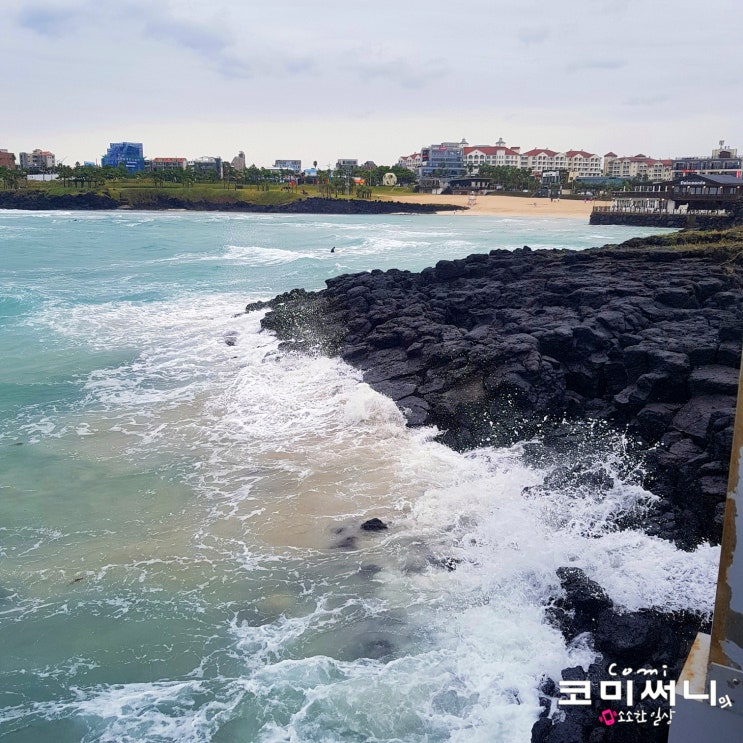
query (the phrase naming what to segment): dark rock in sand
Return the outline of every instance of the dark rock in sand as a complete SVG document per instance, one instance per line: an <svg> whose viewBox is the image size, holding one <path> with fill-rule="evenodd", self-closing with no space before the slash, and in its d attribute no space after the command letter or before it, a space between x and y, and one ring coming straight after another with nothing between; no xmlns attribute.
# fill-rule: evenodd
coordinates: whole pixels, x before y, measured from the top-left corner
<svg viewBox="0 0 743 743"><path fill-rule="evenodd" d="M380 531L387 530L388 526L383 521L378 518L372 518L362 523L360 528L365 531Z"/></svg>

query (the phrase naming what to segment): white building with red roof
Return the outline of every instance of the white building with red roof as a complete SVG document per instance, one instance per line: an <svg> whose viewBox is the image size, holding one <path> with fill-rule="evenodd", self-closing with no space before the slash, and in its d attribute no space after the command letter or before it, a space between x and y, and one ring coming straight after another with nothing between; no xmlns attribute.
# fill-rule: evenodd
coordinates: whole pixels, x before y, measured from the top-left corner
<svg viewBox="0 0 743 743"><path fill-rule="evenodd" d="M609 177L613 177L631 180L636 179L645 179L653 181L667 181L673 179L673 161L656 159L640 154L633 156L625 156L619 157L611 151L604 156L604 174Z"/></svg>
<svg viewBox="0 0 743 743"><path fill-rule="evenodd" d="M498 166L521 167L521 162L520 147L507 147L504 140L500 139L493 145L487 145L467 146L463 148L463 164L469 169L470 165L474 171L479 166L483 164L494 166Z"/></svg>
<svg viewBox="0 0 743 743"><path fill-rule="evenodd" d="M578 177L598 177L602 175L603 169L602 156L582 150L568 150L565 154L567 162L567 168L570 174L571 179Z"/></svg>
<svg viewBox="0 0 743 743"><path fill-rule="evenodd" d="M601 156L582 150L570 150L563 152L559 152L546 148L536 148L521 154L521 168L529 170L537 175L545 171L567 171L569 180L581 177L601 176L602 172L602 160Z"/></svg>
<svg viewBox="0 0 743 743"><path fill-rule="evenodd" d="M402 156L398 159L398 165L414 172L422 165L422 155L419 151L410 155Z"/></svg>

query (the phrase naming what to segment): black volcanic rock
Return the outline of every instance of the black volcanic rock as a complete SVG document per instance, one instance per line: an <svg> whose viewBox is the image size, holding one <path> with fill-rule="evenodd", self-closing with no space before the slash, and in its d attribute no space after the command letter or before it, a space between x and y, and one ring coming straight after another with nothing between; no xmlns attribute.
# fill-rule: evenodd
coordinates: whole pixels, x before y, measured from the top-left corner
<svg viewBox="0 0 743 743"><path fill-rule="evenodd" d="M720 540L721 475L705 473L701 468L711 462L726 463L729 457L743 326L743 271L740 258L720 249L680 250L636 247L569 251L498 250L457 260L441 261L417 274L397 269L330 278L323 292L294 292L276 299L263 322L294 349L315 345L363 370L368 384L396 401L411 425L437 425L443 442L460 450L488 443L509 444L564 416L597 417L631 431L649 451L647 486L662 498L659 511L667 515L659 534L688 549L704 540Z"/></svg>
<svg viewBox="0 0 743 743"><path fill-rule="evenodd" d="M429 213L459 210L463 207L446 204L424 204L390 201L375 201L359 199L329 199L313 197L300 199L283 204L257 204L240 200L229 200L228 195L222 200L190 200L155 191L149 192L139 201L128 202L125 197L119 200L107 195L90 192L59 194L50 194L40 188L15 191L0 191L0 209L43 210L110 210L124 208L151 210L172 210L309 214L344 214L365 215L400 213Z"/></svg>
<svg viewBox="0 0 743 743"><path fill-rule="evenodd" d="M335 277L318 293L294 292L276 299L263 322L291 346L314 344L363 370L367 383L395 400L411 425L437 425L443 442L458 449L511 443L539 432L546 448L574 450L575 438L565 417L602 419L604 426L629 431L644 456L644 486L661 498L643 522L624 523L688 549L720 538L743 333L743 273L741 251L645 249L639 241L636 247L576 252L501 250L437 264L417 274L394 270ZM667 666L668 678L676 677L703 618L697 615L646 610L628 613L613 605L606 592L579 569L566 567L557 571L562 590L547 609L547 616L569 640L584 638L602 655L589 669L564 669L562 678L587 679L596 693L612 662L623 668ZM542 686L542 714L532 730L532 741L543 743L595 741L666 741L667 727L619 725L610 728L599 721L597 706L564 708L565 720L551 717L557 685L547 678ZM554 472L594 491L611 487L609 473L582 469L576 461ZM638 685L646 681L642 676L631 677ZM649 712L665 703L651 702Z"/></svg>

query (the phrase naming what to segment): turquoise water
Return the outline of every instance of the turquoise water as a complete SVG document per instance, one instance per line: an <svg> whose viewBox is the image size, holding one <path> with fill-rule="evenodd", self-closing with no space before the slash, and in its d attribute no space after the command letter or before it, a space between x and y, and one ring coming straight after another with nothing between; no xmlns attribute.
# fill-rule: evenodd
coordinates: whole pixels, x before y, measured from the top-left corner
<svg viewBox="0 0 743 743"><path fill-rule="evenodd" d="M710 609L718 552L706 546L683 558L688 567L679 578L679 553L671 546L635 532L617 532L613 525L624 512L645 508L653 496L620 477L609 495L560 492L546 502L527 495L546 475L522 462L520 447L456 454L435 443L433 430L408 430L394 405L364 384L359 373L336 360L280 354L274 337L260 330L260 313L241 314L245 304L299 286L314 290L339 273L394 267L418 270L437 261L502 247L589 247L636 236L635 228L593 227L571 220L428 216L346 217L138 213L0 212L0 734L9 741L524 741L538 713L539 679L594 657L584 643L568 647L544 619L545 604L557 588L556 566L579 564L623 606ZM358 525L379 516L392 527L381 534L362 534ZM623 458L620 438L603 460ZM451 557L460 562L453 573L440 568Z"/></svg>

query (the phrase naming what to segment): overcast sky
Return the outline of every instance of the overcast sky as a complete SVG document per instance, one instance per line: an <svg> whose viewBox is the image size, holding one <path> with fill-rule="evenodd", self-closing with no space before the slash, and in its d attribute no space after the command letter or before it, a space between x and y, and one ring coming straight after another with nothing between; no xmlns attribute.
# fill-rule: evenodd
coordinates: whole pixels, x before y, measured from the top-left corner
<svg viewBox="0 0 743 743"><path fill-rule="evenodd" d="M67 163L100 159L111 141L143 141L146 157L218 155L230 159L242 149L248 161L268 167L277 159L301 159L305 168L315 160L323 167L341 157L388 164L433 142L467 139L470 144L493 144L500 136L510 145L626 155L641 153L658 158L709 153L720 139L743 150L743 1L739 0L383 0L207 0L0 0L0 67L3 71L0 95L0 147L16 152L48 148Z"/></svg>

